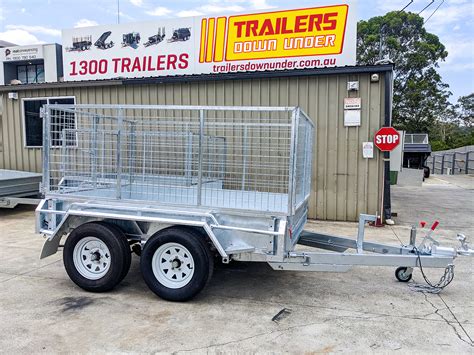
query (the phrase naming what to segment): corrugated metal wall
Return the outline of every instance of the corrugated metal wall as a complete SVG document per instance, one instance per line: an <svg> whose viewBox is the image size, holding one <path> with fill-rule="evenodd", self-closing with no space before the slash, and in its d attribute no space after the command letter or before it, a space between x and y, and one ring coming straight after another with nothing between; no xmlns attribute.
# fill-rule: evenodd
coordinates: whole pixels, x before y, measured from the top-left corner
<svg viewBox="0 0 474 355"><path fill-rule="evenodd" d="M374 159L362 159L362 141L372 141L375 131L382 126L384 121L384 99L383 73L378 82L370 82L370 74L341 75L326 75L213 81L83 87L67 87L50 89L18 90L18 100L8 99L6 93L2 95L3 107L0 132L0 145L4 147L0 155L0 168L33 171L41 171L41 149L24 147L23 120L21 102L23 98L62 96L76 96L76 103L105 104L158 104L288 106L299 105L316 123L316 142L314 151L312 193L310 204L310 218L329 220L355 221L360 213L375 213L381 206L383 164L382 157L376 150ZM343 98L358 96L362 99L361 127L344 127ZM346 88L349 80L359 80L359 92L348 92Z"/></svg>

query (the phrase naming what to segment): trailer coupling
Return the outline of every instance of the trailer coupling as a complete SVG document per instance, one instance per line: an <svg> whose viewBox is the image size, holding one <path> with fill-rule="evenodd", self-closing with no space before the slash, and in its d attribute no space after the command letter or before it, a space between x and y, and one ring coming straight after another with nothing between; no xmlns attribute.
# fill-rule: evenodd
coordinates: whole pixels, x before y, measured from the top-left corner
<svg viewBox="0 0 474 355"><path fill-rule="evenodd" d="M298 244L325 250L320 252L304 251L295 251L288 253L282 262L276 261L269 262L270 266L276 270L321 271L346 272L354 266L391 266L398 267L395 274L399 281L405 282L410 281L414 267L419 267L423 274L425 281L429 282L423 272L423 268L443 268L447 270L444 275L448 284L454 275L453 268L453 261L458 255L469 256L474 256L474 251L467 242L466 237L462 234L458 234L457 238L461 245L457 248L440 246L438 242L431 236L439 224L438 220L433 224L419 245L416 245L416 226L412 227L410 235L410 243L406 245L396 246L364 241L364 232L365 224L370 221L375 221L376 216L362 214L359 219L358 235L356 239L306 231L301 232ZM439 290L446 286L435 285ZM357 252L345 252L349 249L353 249Z"/></svg>

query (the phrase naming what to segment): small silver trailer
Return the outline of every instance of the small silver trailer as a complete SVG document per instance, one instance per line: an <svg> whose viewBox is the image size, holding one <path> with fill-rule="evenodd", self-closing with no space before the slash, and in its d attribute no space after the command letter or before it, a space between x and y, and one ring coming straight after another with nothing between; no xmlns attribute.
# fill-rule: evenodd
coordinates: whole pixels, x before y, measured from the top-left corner
<svg viewBox="0 0 474 355"><path fill-rule="evenodd" d="M37 205L41 200L39 195L40 185L42 177L41 174L36 173L12 170L0 169L0 208L13 208L20 204L24 204Z"/></svg>
<svg viewBox="0 0 474 355"><path fill-rule="evenodd" d="M419 248L415 247L415 232L411 236L411 243L407 246L388 246L364 241L364 225L375 216L361 215L357 240L303 231L307 218L311 181L314 126L310 118L298 107L127 106L113 105L46 105L42 112L44 123L43 191L45 198L37 208L37 231L47 237L40 258L56 253L64 236L63 260L67 273L76 284L86 290L98 292L112 289L125 277L130 266L131 249L141 256L141 273L151 290L164 299L182 301L190 299L202 290L211 277L215 260L267 262L274 270L329 271L348 271L352 265L400 266L396 274L399 281L408 281L415 266L447 268L458 254L472 254L464 239L460 249L442 248L425 238ZM323 249L313 252L295 250L297 243ZM356 253L346 253L352 247Z"/></svg>

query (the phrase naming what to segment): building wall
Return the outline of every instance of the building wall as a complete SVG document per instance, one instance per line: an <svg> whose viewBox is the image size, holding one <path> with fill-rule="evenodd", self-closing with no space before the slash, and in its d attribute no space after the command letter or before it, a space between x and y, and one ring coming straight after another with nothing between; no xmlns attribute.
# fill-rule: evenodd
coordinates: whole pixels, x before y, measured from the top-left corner
<svg viewBox="0 0 474 355"><path fill-rule="evenodd" d="M61 88L24 90L18 92L19 100L9 100L7 93L3 94L3 141L3 153L0 152L0 168L34 171L41 171L41 149L24 147L23 119L21 102L23 98L57 96L76 96L76 103L101 104L158 104L288 106L299 105L316 122L315 144L313 165L312 190L309 208L309 218L328 220L355 221L360 213L373 213L380 211L383 181L383 164L382 155L375 151L374 159L363 159L362 154L362 142L373 141L373 134L384 124L384 78L381 72L379 82L370 82L370 74L345 74L211 81L79 87L71 87L67 85ZM362 100L361 127L344 127L343 98L359 96ZM359 80L359 92L347 92L347 84L349 80Z"/></svg>
<svg viewBox="0 0 474 355"><path fill-rule="evenodd" d="M38 47L42 49L42 57L37 58L37 59L13 61L0 61L0 85L8 85L12 80L17 79L17 65L36 64L43 64L44 66L45 82L55 82L59 81L59 78L63 76L62 53L62 46L58 44L54 43L52 44L47 44L35 46L33 47ZM22 48L22 46L17 46L17 48Z"/></svg>
<svg viewBox="0 0 474 355"><path fill-rule="evenodd" d="M43 46L45 78L45 82L54 82L58 81L63 74L62 67L62 60L60 65L58 58L62 58L62 47L57 44L48 44Z"/></svg>

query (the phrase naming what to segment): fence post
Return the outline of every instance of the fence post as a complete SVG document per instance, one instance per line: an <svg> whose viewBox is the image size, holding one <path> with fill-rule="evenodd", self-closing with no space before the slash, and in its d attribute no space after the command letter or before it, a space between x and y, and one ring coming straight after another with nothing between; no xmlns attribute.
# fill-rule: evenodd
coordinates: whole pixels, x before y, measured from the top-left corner
<svg viewBox="0 0 474 355"><path fill-rule="evenodd" d="M291 141L290 145L289 168L288 195L288 208L287 213L292 214L294 203L294 196L293 192L294 188L294 178L293 176L295 171L295 167L296 143L297 125L296 121L299 114L299 109L295 109L291 111L291 135L290 137Z"/></svg>
<svg viewBox="0 0 474 355"><path fill-rule="evenodd" d="M443 153L441 156L442 158L441 167L441 171L440 175L441 173L443 176L444 172L444 160L445 156Z"/></svg>
<svg viewBox="0 0 474 355"><path fill-rule="evenodd" d="M248 132L247 125L244 126L243 139L242 149L243 163L243 168L241 185L241 189L244 190L245 188L247 169L247 153L248 155L247 146L247 140Z"/></svg>
<svg viewBox="0 0 474 355"><path fill-rule="evenodd" d="M136 141L136 137L135 122L131 122L130 125L130 132L126 132L127 134L127 143L129 152L128 161L128 166L127 168L129 176L129 181L130 189L132 189L133 184L133 176L135 160Z"/></svg>
<svg viewBox="0 0 474 355"><path fill-rule="evenodd" d="M198 151L199 149L198 157L199 161L198 162L198 176L197 197L197 204L199 207L202 203L202 183L203 155L204 133L204 122L205 118L204 111L202 108L199 112L200 117L200 125L199 142Z"/></svg>
<svg viewBox="0 0 474 355"><path fill-rule="evenodd" d="M453 153L452 162L452 175L455 175L455 170L456 156L456 152Z"/></svg>
<svg viewBox="0 0 474 355"><path fill-rule="evenodd" d="M97 177L98 155L98 130L99 118L96 114L92 119L93 119L93 134L91 152L92 150L92 177L93 183L95 190L97 187Z"/></svg>
<svg viewBox="0 0 474 355"><path fill-rule="evenodd" d="M61 154L61 158L60 177L61 179L66 177L66 129L63 128L61 131L61 149L60 147ZM58 182L58 190L61 190L60 184Z"/></svg>
<svg viewBox="0 0 474 355"><path fill-rule="evenodd" d="M432 158L432 173L435 174L435 165L436 155L433 155Z"/></svg>
<svg viewBox="0 0 474 355"><path fill-rule="evenodd" d="M117 135L117 149L116 153L117 167L117 186L116 195L117 199L121 199L121 185L122 169L121 148L121 138L123 123L123 109L119 108L117 112L118 114L118 121L117 126L118 124Z"/></svg>
<svg viewBox="0 0 474 355"><path fill-rule="evenodd" d="M465 168L465 174L469 174L469 157L470 151L467 151L466 153Z"/></svg>
<svg viewBox="0 0 474 355"><path fill-rule="evenodd" d="M189 128L189 124L185 124L186 134L186 139L185 168L185 174L186 186L191 188L192 184L192 151L193 147L192 142L192 133L190 129Z"/></svg>
<svg viewBox="0 0 474 355"><path fill-rule="evenodd" d="M48 106L43 106L40 110L40 116L43 120L43 125L42 129L43 135L43 143L42 141L43 147L42 152L43 164L42 168L43 176L41 187L43 193L49 192L49 173L48 169L49 165L49 152L50 154L49 145L49 129L50 131L49 120L50 110Z"/></svg>

